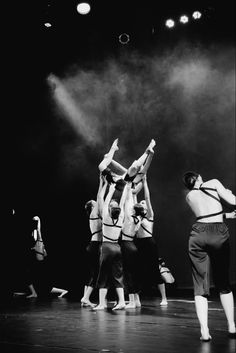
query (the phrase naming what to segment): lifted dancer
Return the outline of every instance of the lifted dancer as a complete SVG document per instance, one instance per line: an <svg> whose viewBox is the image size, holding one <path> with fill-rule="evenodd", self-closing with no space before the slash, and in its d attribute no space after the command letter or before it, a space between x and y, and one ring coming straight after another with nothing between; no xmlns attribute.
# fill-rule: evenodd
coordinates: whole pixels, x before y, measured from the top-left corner
<svg viewBox="0 0 236 353"><path fill-rule="evenodd" d="M223 222L224 213L220 198L224 200L229 204L235 206L236 200L232 192L226 189L219 180L213 179L203 182L201 175L195 172L189 171L184 174L183 179L184 185L190 190L185 199L196 217L196 222L193 224L189 240L189 255L192 267L192 271L196 312L200 325L201 335L200 340L207 341L211 340L208 325L208 297L210 292L209 266L211 262L214 283L220 294L220 298L227 320L229 337L236 338L236 332L234 318L234 300L229 281L229 258L230 254L229 241L229 232L227 227ZM225 214L227 218L235 218L235 212Z"/></svg>
<svg viewBox="0 0 236 353"><path fill-rule="evenodd" d="M139 158L139 159L134 161L128 169L127 169L113 159L115 152L119 150L118 143L118 139L115 139L108 153L104 157L98 168L103 175L107 178L108 182L116 182L117 180L122 178L126 181L130 181L137 184L142 180L143 176L147 171L151 163L153 156L154 152L153 148L155 147L156 143L154 139L151 140L148 146L143 154Z"/></svg>

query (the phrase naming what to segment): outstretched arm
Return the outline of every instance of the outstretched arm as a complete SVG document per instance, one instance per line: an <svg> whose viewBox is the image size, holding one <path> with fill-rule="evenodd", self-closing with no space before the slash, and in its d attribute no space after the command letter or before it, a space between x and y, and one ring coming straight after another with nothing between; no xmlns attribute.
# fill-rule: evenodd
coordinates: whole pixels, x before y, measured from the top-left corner
<svg viewBox="0 0 236 353"><path fill-rule="evenodd" d="M106 179L101 176L103 175L100 175L100 182L102 185L102 186L98 194L97 202L98 204L98 211L101 216L102 214L102 212L104 204L104 197L108 183Z"/></svg>
<svg viewBox="0 0 236 353"><path fill-rule="evenodd" d="M103 215L104 213L104 212L108 212L108 207L109 205L113 195L115 191L115 184L111 183L113 184L110 184L108 193L103 204Z"/></svg>
<svg viewBox="0 0 236 353"><path fill-rule="evenodd" d="M34 229L33 234L34 239L42 241L41 228L41 221L39 217L37 216L33 217L33 219L37 221L37 229Z"/></svg>
<svg viewBox="0 0 236 353"><path fill-rule="evenodd" d="M219 180L215 179L214 181L216 189L220 197L224 200L231 205L235 206L236 204L236 199L235 195L231 192L231 190L225 188L221 182Z"/></svg>
<svg viewBox="0 0 236 353"><path fill-rule="evenodd" d="M132 210L133 204L134 206L134 201L131 187L131 183L127 183L126 192L126 199L124 204L124 208L125 216L127 217L131 216Z"/></svg>
<svg viewBox="0 0 236 353"><path fill-rule="evenodd" d="M43 239L42 240L41 227L41 221L39 217L38 222L38 227L37 228L39 239L40 240L42 241Z"/></svg>
<svg viewBox="0 0 236 353"><path fill-rule="evenodd" d="M104 184L102 175L100 173L99 178L99 186L97 194L96 203L94 207L91 212L91 216L92 218L94 214L96 218L97 214L98 215L101 217L101 200L103 199L104 195L105 191L103 189ZM102 192L103 192L103 195L101 196L100 196Z"/></svg>
<svg viewBox="0 0 236 353"><path fill-rule="evenodd" d="M138 182L132 190L133 195L136 195L136 197L141 190L142 190L143 186L143 182L142 180Z"/></svg>
<svg viewBox="0 0 236 353"><path fill-rule="evenodd" d="M123 190L122 195L120 199L120 201L119 205L122 213L123 211L124 213L124 205L126 200L127 194L127 184L126 184Z"/></svg>
<svg viewBox="0 0 236 353"><path fill-rule="evenodd" d="M151 204L149 188L148 187L146 175L145 174L143 181L144 189L144 193L145 199L147 206L147 213L148 211L147 217L149 218L153 218L154 216L154 214L153 209Z"/></svg>

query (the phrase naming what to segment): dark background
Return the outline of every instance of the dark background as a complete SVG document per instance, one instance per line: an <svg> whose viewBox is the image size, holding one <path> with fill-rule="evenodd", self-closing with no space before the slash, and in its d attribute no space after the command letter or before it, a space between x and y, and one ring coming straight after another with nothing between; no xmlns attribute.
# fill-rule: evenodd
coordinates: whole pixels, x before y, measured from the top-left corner
<svg viewBox="0 0 236 353"><path fill-rule="evenodd" d="M155 238L159 245L159 253L165 258L175 277L178 288L191 287L192 283L187 254L188 233L194 218L185 202L185 191L182 184L182 174L187 170L197 170L205 180L216 178L235 193L235 39L234 35L235 11L233 0L219 4L215 1L176 1L161 3L154 1L90 1L91 13L83 17L76 12L76 1L53 1L23 2L19 4L10 4L3 14L3 32L2 55L4 62L2 75L4 89L3 110L3 157L2 161L4 218L3 226L4 274L3 287L15 289L20 284L21 258L14 255L30 234L30 218L36 214L40 216L42 223L42 233L52 266L56 286L67 288L76 295L81 291L86 270L84 260L85 247L89 239L88 221L84 209L85 202L96 197L98 185L98 171L97 166L115 138L119 137L120 149L114 157L126 167L143 153L151 138L157 141L156 151L148 175L148 179L155 216ZM194 9L199 9L203 15L199 21L190 20L188 24L177 23L175 28L167 29L163 24L169 16L177 20L181 14L191 15ZM235 285L235 220L228 220L228 224L231 234L231 281ZM119 43L120 33L128 33L130 41L126 44ZM43 25L48 21L53 24L49 29ZM16 213L12 217L12 208Z"/></svg>

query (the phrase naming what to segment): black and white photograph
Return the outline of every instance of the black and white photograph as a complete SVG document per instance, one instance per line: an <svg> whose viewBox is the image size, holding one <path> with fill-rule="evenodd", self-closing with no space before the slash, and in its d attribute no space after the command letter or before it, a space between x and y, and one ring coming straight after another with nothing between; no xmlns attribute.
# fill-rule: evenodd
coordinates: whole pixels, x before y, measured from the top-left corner
<svg viewBox="0 0 236 353"><path fill-rule="evenodd" d="M235 2L210 0L174 1L51 0L29 1L5 2L2 8L2 142L2 205L0 315L0 352L6 353L236 353L235 303L236 299L236 237L235 58Z"/></svg>

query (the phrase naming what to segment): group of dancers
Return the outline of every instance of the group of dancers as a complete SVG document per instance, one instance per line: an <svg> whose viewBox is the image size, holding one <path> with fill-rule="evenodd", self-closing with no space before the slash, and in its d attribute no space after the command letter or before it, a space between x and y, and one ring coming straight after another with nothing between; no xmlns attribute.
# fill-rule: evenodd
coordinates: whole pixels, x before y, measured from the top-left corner
<svg viewBox="0 0 236 353"><path fill-rule="evenodd" d="M91 237L87 250L88 258L89 277L84 288L84 294L81 300L81 305L90 307L94 310L104 310L107 306L106 296L109 288L113 285L117 294L117 300L112 310L117 310L141 307L139 293L145 284L158 286L161 296L160 305L168 305L165 288L157 262L158 256L158 248L153 236L154 216L147 179L147 172L153 158L156 142L152 139L144 153L127 169L114 160L114 154L119 149L117 138L99 165L99 187L96 200L91 200L86 203L85 208L88 214ZM236 337L236 331L234 317L234 299L229 280L229 260L230 256L229 239L229 230L224 222L225 218L236 218L236 211L224 213L221 198L231 206L235 207L236 201L235 195L229 190L217 179L212 179L204 182L200 174L190 171L183 174L183 182L188 191L186 201L196 218L190 232L188 252L192 271L196 312L200 326L201 334L200 338L203 342L212 340L208 325L208 297L210 293L210 264L212 268L214 283L220 295L221 303L228 323L228 335L231 339ZM95 304L90 301L90 297L95 287L99 289L99 303ZM143 188L144 200L138 202L138 194ZM125 302L125 293L128 293L129 301Z"/></svg>
<svg viewBox="0 0 236 353"><path fill-rule="evenodd" d="M127 169L114 160L114 154L119 149L117 138L99 165L99 174L100 182L96 200L91 200L86 203L85 207L89 217L89 223L91 235L91 239L87 248L88 258L89 275L84 290L84 294L81 300L82 306L89 306L96 310L104 310L107 306L106 296L109 288L114 287L117 294L117 301L112 310L136 308L141 306L139 293L145 284L158 286L161 296L160 306L168 305L166 295L165 284L161 276L158 263L158 247L153 237L154 217L154 212L151 204L150 195L147 179L147 172L153 158L156 142L152 139L144 153ZM89 299L95 287L99 289L99 301L98 305L93 304ZM138 194L143 187L144 199L138 203ZM128 303L124 302L126 292L129 298Z"/></svg>

